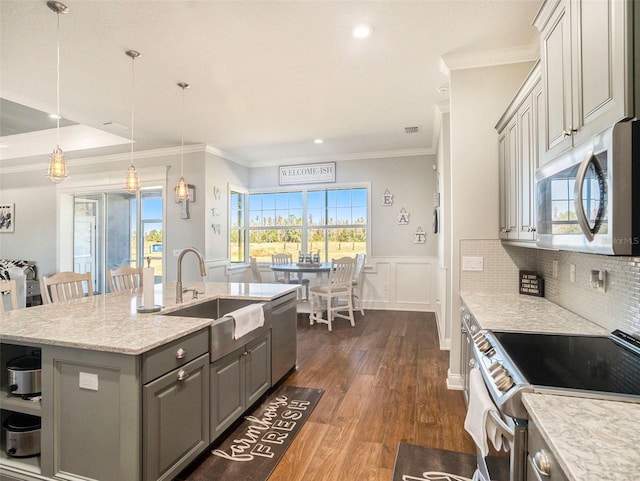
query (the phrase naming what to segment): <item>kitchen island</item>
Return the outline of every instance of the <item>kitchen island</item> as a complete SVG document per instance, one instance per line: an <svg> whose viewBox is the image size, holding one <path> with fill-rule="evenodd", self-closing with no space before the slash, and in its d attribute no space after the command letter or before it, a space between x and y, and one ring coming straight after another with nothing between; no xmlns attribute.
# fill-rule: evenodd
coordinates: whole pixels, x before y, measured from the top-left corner
<svg viewBox="0 0 640 481"><path fill-rule="evenodd" d="M14 357L36 353L42 360L42 400L28 400L6 394L7 374L3 368L1 405L3 422L13 412L41 417L41 454L31 458L13 458L6 455L3 447L0 462L0 480L91 479L127 481L171 479L212 442L211 412L220 410L220 394L209 391L214 384L220 387L220 379L231 384L230 379L210 376L210 367L223 361L228 372L239 373L235 385L242 381L242 399L228 401L235 408L227 423L236 418L285 374L281 361L279 371L272 375L271 349L272 335L281 346L285 340L293 342L293 360L289 357L286 364L290 370L295 367L295 309L296 287L279 284L211 283L193 282L188 287L198 289L198 300L186 293L184 303L175 303L175 284L155 285L155 303L163 307L159 312L139 313L137 308L142 304L143 292L138 290L88 297L61 304L52 304L9 312L0 316L1 365ZM256 302L265 303L265 325L238 339L230 339L225 344L219 337L227 334L229 322L218 318L232 310ZM245 380L245 367L253 358L258 369L250 369L254 378Z"/></svg>

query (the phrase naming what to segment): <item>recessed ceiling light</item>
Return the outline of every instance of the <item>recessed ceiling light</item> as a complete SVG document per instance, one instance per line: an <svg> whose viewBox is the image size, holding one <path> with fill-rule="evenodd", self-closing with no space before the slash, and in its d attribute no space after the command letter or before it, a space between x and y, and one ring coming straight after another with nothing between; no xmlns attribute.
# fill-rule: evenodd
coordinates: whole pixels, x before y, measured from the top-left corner
<svg viewBox="0 0 640 481"><path fill-rule="evenodd" d="M367 25L363 24L359 25L354 28L352 33L354 38L356 38L361 39L369 37L371 33L371 27Z"/></svg>
<svg viewBox="0 0 640 481"><path fill-rule="evenodd" d="M318 138L314 140L314 143L317 144L322 144L323 142L323 140L319 138Z"/></svg>
<svg viewBox="0 0 640 481"><path fill-rule="evenodd" d="M49 114L49 116L51 119L59 120L57 119L61 119L63 118L59 115L54 113Z"/></svg>

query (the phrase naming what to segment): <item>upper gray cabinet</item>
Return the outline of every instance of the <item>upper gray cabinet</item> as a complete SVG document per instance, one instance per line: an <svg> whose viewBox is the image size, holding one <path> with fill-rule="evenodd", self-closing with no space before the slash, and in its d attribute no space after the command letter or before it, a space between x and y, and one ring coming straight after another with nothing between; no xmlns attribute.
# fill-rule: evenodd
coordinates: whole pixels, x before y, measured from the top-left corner
<svg viewBox="0 0 640 481"><path fill-rule="evenodd" d="M536 241L535 192L535 170L538 168L542 98L540 62L537 62L534 66L516 95L496 126L498 134L499 172L499 208L499 239L510 241L527 242Z"/></svg>
<svg viewBox="0 0 640 481"><path fill-rule="evenodd" d="M544 100L544 117L540 161L541 165L620 120L634 117L633 5L631 0L546 0L534 20L534 24L541 33L541 53Z"/></svg>

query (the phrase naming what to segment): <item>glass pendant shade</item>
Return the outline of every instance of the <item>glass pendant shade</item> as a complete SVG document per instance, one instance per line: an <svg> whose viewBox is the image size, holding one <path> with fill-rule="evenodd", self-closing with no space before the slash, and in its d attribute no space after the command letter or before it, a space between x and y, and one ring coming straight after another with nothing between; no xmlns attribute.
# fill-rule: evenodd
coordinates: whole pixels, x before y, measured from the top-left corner
<svg viewBox="0 0 640 481"><path fill-rule="evenodd" d="M175 188L175 198L176 202L180 202L187 201L189 197L189 192L188 185L184 179L184 93L185 89L189 88L189 84L182 82L177 84L182 90L182 127L181 150L181 177L178 183Z"/></svg>
<svg viewBox="0 0 640 481"><path fill-rule="evenodd" d="M140 188L140 185L138 175L135 166L132 164L129 168L125 180L125 184L124 189L127 193L132 194L137 193Z"/></svg>
<svg viewBox="0 0 640 481"><path fill-rule="evenodd" d="M68 177L67 165L64 159L64 155L62 151L58 145L50 155L48 166L47 178L55 183L60 183L65 181Z"/></svg>
<svg viewBox="0 0 640 481"><path fill-rule="evenodd" d="M181 177L175 189L175 201L180 202L187 200L189 197L189 191L188 186L185 181L183 177Z"/></svg>
<svg viewBox="0 0 640 481"><path fill-rule="evenodd" d="M68 12L68 7L59 1L47 1L47 6L57 15L57 33L56 52L57 56L56 65L56 131L57 143L56 147L50 155L48 164L47 177L49 180L57 184L66 181L68 177L67 167L62 150L59 148L60 114L60 21L59 14Z"/></svg>
<svg viewBox="0 0 640 481"><path fill-rule="evenodd" d="M141 54L134 50L126 50L126 55L130 57L132 61L131 80L131 147L130 158L131 164L127 171L125 180L124 189L128 194L136 194L140 189L140 184L137 171L133 163L134 153L134 107L135 89L134 91L135 83L135 59L139 57Z"/></svg>

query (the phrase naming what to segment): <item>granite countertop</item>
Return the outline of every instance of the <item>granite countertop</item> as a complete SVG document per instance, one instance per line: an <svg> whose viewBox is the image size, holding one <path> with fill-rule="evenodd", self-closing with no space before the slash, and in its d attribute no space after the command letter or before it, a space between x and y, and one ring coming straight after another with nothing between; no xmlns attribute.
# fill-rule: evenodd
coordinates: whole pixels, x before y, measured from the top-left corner
<svg viewBox="0 0 640 481"><path fill-rule="evenodd" d="M640 419L640 404L545 394L527 394L522 395L524 404L563 471L570 481L630 481L638 478L640 471L640 457L637 451L640 444L640 433L634 420Z"/></svg>
<svg viewBox="0 0 640 481"><path fill-rule="evenodd" d="M142 289L81 298L64 303L43 305L0 314L0 340L4 342L14 342L37 345L52 345L133 355L138 355L191 333L210 326L213 320L174 316L167 316L163 314L204 302L221 298L244 299L260 301L270 301L298 288L294 285L281 284L185 282L184 288L196 288L202 293L197 300L191 299L191 293L186 293L183 304L175 304L175 283L162 284L154 286L155 303L162 306L161 312L152 313L138 313L136 308L142 304L143 293Z"/></svg>
<svg viewBox="0 0 640 481"><path fill-rule="evenodd" d="M513 294L470 292L460 293L462 299L483 329L501 331L537 332L548 333L597 335L609 335L608 331L594 323L543 298L518 294Z"/></svg>

